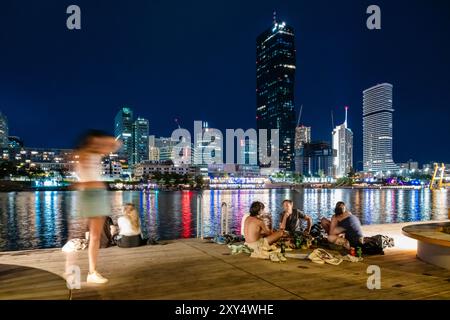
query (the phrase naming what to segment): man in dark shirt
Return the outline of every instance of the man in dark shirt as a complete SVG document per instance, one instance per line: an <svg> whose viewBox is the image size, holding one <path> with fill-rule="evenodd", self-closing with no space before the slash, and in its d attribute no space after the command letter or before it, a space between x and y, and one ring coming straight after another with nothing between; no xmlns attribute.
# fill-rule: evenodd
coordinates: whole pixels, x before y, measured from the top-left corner
<svg viewBox="0 0 450 320"><path fill-rule="evenodd" d="M283 209L280 226L280 230L285 230L291 233L298 232L309 234L312 226L312 221L311 217L307 215L299 209L293 208L293 204L292 200L285 199L282 204ZM307 225L303 230L302 221L306 221Z"/></svg>

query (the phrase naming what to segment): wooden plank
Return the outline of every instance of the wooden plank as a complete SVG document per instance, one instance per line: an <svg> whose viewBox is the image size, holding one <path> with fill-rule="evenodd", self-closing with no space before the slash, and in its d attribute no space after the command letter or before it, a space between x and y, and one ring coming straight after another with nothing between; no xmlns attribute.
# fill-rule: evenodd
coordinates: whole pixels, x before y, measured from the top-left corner
<svg viewBox="0 0 450 320"><path fill-rule="evenodd" d="M1 264L0 267L0 299L53 299L68 299L69 293L64 280L60 277L47 271L27 267Z"/></svg>
<svg viewBox="0 0 450 320"><path fill-rule="evenodd" d="M369 257L358 263L343 262L340 266L318 265L308 261L289 259L287 263L278 263L250 258L244 254L232 256L227 246L214 244L199 239L176 240L166 245L146 246L132 249L112 248L100 250L99 261L99 271L111 281L105 286L87 285L85 279L88 265L87 252L80 252L74 261L82 270L82 289L73 291L73 299L327 299L450 299L450 271L429 265L417 259L413 250L389 249L384 256ZM45 276L31 274L27 280L26 274L9 266L2 286L0 270L0 285L10 297L21 299L31 299L39 293L42 297L52 299L57 296L64 298L64 281L44 283ZM64 271L67 256L59 250L52 249L17 253L0 253L0 263L20 265L41 269L52 273L56 276ZM372 264L379 265L382 271L382 290L368 290L366 286L367 276L367 266ZM14 284L26 285L30 286L29 293L14 292Z"/></svg>

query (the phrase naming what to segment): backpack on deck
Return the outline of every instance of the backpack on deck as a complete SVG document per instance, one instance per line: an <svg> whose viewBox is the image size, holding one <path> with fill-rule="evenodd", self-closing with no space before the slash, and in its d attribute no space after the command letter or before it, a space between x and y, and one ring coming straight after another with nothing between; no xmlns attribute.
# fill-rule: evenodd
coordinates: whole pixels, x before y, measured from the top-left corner
<svg viewBox="0 0 450 320"><path fill-rule="evenodd" d="M394 247L394 239L386 236L380 235L374 235L376 236L368 237L364 237L364 242L362 245L362 253L368 255L375 255L379 254L383 255L384 253L384 249L388 247Z"/></svg>
<svg viewBox="0 0 450 320"><path fill-rule="evenodd" d="M310 235L315 238L321 239L325 237L323 236L326 235L325 231L322 227L320 223L314 223L311 228Z"/></svg>
<svg viewBox="0 0 450 320"><path fill-rule="evenodd" d="M113 245L114 245L113 236L112 236L110 227L113 225L114 225L112 218L108 216L109 217L106 217L101 236L100 243L100 248L107 248Z"/></svg>

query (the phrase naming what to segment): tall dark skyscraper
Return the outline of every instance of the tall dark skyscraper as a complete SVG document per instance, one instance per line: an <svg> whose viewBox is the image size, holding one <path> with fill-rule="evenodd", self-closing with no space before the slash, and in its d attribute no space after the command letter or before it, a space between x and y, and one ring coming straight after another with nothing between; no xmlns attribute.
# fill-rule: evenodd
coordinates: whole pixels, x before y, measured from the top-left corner
<svg viewBox="0 0 450 320"><path fill-rule="evenodd" d="M267 129L270 137L270 129L279 129L279 142L280 148L279 152L280 168L293 171L294 167L295 112L294 105L295 72L296 68L296 56L294 30L283 22L279 22L274 14L273 25L267 30L257 37L256 62L256 94L257 106L256 115L257 129Z"/></svg>
<svg viewBox="0 0 450 320"><path fill-rule="evenodd" d="M149 139L148 141L149 133L149 121L146 119L138 117L133 125L133 149L132 164L137 164L141 162L149 159Z"/></svg>
<svg viewBox="0 0 450 320"><path fill-rule="evenodd" d="M119 158L127 160L130 164L132 163L133 147L133 112L129 107L124 107L119 110L115 117L114 133L116 140L120 140L122 142L122 146L119 152Z"/></svg>

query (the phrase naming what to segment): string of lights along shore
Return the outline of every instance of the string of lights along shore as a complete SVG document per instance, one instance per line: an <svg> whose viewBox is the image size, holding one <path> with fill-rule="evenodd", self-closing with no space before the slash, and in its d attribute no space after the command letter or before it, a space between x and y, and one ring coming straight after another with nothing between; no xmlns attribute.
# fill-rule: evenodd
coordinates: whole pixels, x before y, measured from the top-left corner
<svg viewBox="0 0 450 320"><path fill-rule="evenodd" d="M130 178L141 177L149 172L159 171L208 176L221 175L249 176L258 177L281 172L300 175L304 177L317 177L331 179L346 177L351 173L362 169L364 174L385 176L396 173L402 170L419 170L419 164L411 160L402 164L395 164L393 157L393 85L389 83L381 83L368 88L362 92L362 103L360 108L343 106L337 117L343 117L343 122L331 129L331 142L314 140L312 127L301 122L302 112L312 112L308 106L298 106L295 99L296 67L295 29L280 19L274 11L272 22L268 28L256 37L256 129L267 129L270 138L270 129L279 130L279 167L276 171L270 170L259 164L250 164L250 158L254 159L259 147L255 141L250 142L245 139L237 145L243 149L236 165L216 163L206 165L201 161L206 159L204 150L208 150L208 143L200 133L191 146L192 163L174 164L172 151L178 143L169 137L162 137L152 132L150 122L143 116L135 116L132 106L124 106L115 110L114 125L113 129L115 138L122 142L122 148L115 154L111 154L103 160L103 174L106 179ZM0 112L0 159L14 162L22 171L39 169L46 171L56 170L73 171L75 160L72 149L44 148L35 148L26 146L20 137L10 135L7 115ZM363 161L355 161L353 154L354 133L348 120L348 112L362 109L363 125L362 137L363 147ZM209 130L208 122L201 120L201 133ZM434 163L423 164L423 170L432 169ZM181 128L175 118L174 129ZM362 168L357 168L357 163L362 163Z"/></svg>

